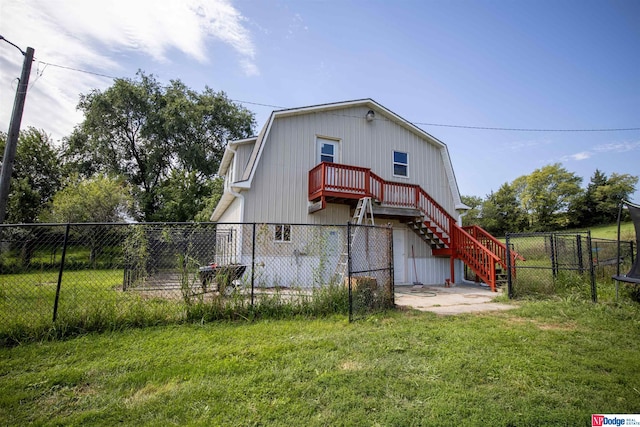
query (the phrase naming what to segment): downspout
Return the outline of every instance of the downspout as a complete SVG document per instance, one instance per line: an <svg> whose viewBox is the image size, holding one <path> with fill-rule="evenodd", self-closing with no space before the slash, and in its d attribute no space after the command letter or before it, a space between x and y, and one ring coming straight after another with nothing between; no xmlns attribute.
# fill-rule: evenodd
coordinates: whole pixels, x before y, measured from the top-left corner
<svg viewBox="0 0 640 427"><path fill-rule="evenodd" d="M244 224L244 209L245 201L244 196L240 193L235 191L230 182L228 189L230 194L235 197L240 199L240 222ZM241 263L242 259L243 237L243 227L240 223L238 242L239 244L237 249L236 247L236 261L240 260ZM236 152L228 143L227 148L233 155L233 162L235 162L236 156ZM235 174L236 169L234 166L233 171ZM233 179L233 177L230 178Z"/></svg>

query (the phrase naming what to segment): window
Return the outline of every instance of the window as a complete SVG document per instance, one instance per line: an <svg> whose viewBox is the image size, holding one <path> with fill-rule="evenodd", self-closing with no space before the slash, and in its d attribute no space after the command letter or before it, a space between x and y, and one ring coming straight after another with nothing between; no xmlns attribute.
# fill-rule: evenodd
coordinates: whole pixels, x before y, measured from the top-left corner
<svg viewBox="0 0 640 427"><path fill-rule="evenodd" d="M403 152L393 151L393 175L395 176L408 177L408 154Z"/></svg>
<svg viewBox="0 0 640 427"><path fill-rule="evenodd" d="M317 138L318 156L318 163L324 162L337 163L338 161L338 141L321 138Z"/></svg>
<svg viewBox="0 0 640 427"><path fill-rule="evenodd" d="M276 225L275 226L275 233L274 240L277 242L290 242L291 240L291 225L287 224L278 224Z"/></svg>

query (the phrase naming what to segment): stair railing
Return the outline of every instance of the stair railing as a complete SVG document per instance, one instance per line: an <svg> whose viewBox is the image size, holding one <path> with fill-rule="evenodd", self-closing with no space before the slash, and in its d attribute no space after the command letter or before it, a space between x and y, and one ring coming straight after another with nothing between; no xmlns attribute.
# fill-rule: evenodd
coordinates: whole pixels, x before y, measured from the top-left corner
<svg viewBox="0 0 640 427"><path fill-rule="evenodd" d="M490 247L486 247L477 239L457 224L456 220L420 186L416 184L408 184L386 181L367 168L323 162L312 169L309 173L309 195L311 200L323 192L334 196L351 193L360 197L368 196L388 206L399 206L416 208L426 217L425 224L444 239L448 238L448 245L452 251L452 255L463 260L469 266L495 291L496 262L504 263L506 259L506 246L504 250L505 256L496 255L503 250L490 239L485 239L483 234L478 231L476 235L488 243Z"/></svg>
<svg viewBox="0 0 640 427"><path fill-rule="evenodd" d="M500 259L500 264L503 269L507 270L507 249L506 245L498 240L482 228L476 225L475 225L461 227L467 232L493 253L497 255ZM514 251L510 251L511 259L511 265L514 265L516 259L523 261L526 259L516 252Z"/></svg>

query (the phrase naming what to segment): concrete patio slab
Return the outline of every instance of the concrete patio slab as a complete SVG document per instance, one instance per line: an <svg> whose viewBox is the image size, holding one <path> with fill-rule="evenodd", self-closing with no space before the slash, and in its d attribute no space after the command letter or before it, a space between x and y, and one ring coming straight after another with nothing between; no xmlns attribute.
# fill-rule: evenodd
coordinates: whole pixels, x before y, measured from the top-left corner
<svg viewBox="0 0 640 427"><path fill-rule="evenodd" d="M506 310L517 308L517 305L497 302L492 302L496 297L502 294L501 290L493 293L488 287L472 284L457 284L450 287L442 285L396 285L395 290L395 304L400 307L408 307L422 311L428 311L444 315L452 315L465 313Z"/></svg>

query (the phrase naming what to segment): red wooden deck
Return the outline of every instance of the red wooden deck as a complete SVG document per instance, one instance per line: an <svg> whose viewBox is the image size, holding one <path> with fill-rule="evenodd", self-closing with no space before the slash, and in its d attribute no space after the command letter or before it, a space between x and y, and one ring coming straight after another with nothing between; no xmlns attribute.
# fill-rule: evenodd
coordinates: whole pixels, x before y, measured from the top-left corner
<svg viewBox="0 0 640 427"><path fill-rule="evenodd" d="M466 264L495 291L496 281L496 262L506 269L506 246L478 226L460 228L454 218L423 189L418 185L386 181L367 168L323 162L312 169L309 173L309 201L321 203L321 208L325 207L327 202L340 203L350 203L363 197L370 197L382 206L412 208L421 211L424 225L444 242L445 249L433 249L434 255L448 256L452 259L460 259Z"/></svg>

